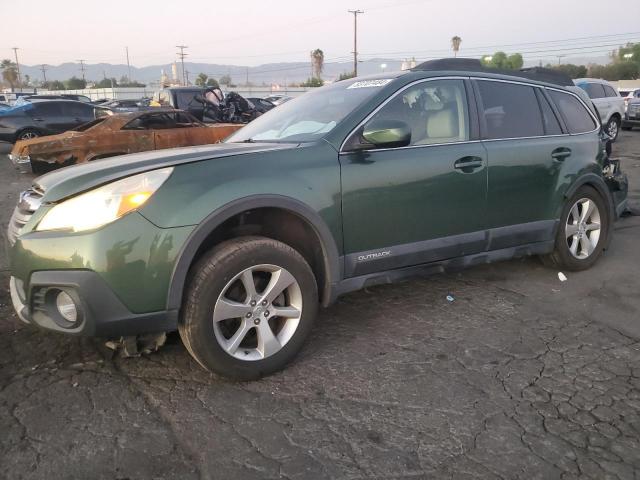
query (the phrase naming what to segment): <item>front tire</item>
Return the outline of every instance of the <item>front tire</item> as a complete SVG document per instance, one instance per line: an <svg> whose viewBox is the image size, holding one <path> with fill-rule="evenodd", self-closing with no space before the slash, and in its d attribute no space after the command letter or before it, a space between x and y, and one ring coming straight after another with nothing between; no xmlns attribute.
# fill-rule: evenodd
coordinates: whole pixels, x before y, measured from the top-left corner
<svg viewBox="0 0 640 480"><path fill-rule="evenodd" d="M315 278L307 262L296 250L283 243L263 237L245 237L223 242L204 255L193 268L182 308L183 313L179 325L179 332L185 346L196 360L206 369L235 380L253 380L280 370L295 357L311 330L317 313L318 296Z"/></svg>
<svg viewBox="0 0 640 480"><path fill-rule="evenodd" d="M610 229L610 219L609 210L606 203L598 192L590 186L583 186L567 201L563 209L556 238L554 251L543 259L547 265L572 271L577 271L589 268L596 262L601 255L606 244Z"/></svg>

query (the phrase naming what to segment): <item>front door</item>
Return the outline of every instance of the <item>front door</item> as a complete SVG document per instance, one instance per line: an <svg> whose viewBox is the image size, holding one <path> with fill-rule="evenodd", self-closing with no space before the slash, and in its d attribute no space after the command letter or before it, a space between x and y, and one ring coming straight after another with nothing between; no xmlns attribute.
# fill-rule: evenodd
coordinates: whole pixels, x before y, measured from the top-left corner
<svg viewBox="0 0 640 480"><path fill-rule="evenodd" d="M485 220L487 180L486 155L482 142L472 140L469 110L465 82L460 79L424 81L404 89L396 94L353 135L358 136L367 124L387 120L397 120L407 123L411 129L411 144L402 147L345 151L341 155L343 222L346 277L425 263L482 251L485 247ZM346 149L353 143L349 139Z"/></svg>

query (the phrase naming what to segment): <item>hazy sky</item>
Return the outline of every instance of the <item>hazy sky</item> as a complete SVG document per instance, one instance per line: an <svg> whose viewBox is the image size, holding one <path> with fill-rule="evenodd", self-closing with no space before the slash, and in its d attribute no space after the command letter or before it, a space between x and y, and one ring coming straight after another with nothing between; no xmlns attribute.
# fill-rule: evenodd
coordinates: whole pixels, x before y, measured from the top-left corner
<svg viewBox="0 0 640 480"><path fill-rule="evenodd" d="M88 63L125 63L125 46L129 47L132 65L141 66L167 63L176 59L176 44L189 45L187 61L247 65L284 61L308 61L310 49L324 49L326 61L350 58L353 38L353 17L347 9L360 9L366 12L359 17L359 49L365 59L380 56L397 58L414 55L419 59L450 55L450 38L457 34L463 38L460 55L475 56L493 51L499 46L508 51L521 51L531 58L568 54L582 57L603 55L621 41L640 41L640 1L564 0L505 1L491 0L347 0L282 0L277 2L240 0L219 2L214 0L153 1L109 0L104 2L32 0L26 3L16 0L0 0L3 11L11 11L11 6L28 5L27 11L7 18L0 30L0 58L14 57L11 47L19 47L20 62L29 65L44 63L53 65L83 59ZM566 39L571 42L538 43Z"/></svg>

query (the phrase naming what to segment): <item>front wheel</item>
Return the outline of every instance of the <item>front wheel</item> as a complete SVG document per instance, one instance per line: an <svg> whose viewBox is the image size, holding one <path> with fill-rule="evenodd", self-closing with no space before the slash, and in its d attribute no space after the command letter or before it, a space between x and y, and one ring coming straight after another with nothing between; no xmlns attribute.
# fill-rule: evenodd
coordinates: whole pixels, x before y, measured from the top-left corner
<svg viewBox="0 0 640 480"><path fill-rule="evenodd" d="M617 139L619 132L620 124L620 120L616 117L611 117L608 122L606 126L606 131L610 138L611 136L611 141L613 142Z"/></svg>
<svg viewBox="0 0 640 480"><path fill-rule="evenodd" d="M202 257L193 268L179 323L179 331L184 344L195 359L206 369L236 380L256 379L282 369L300 350L314 323L318 305L318 296L315 278L307 262L297 251L283 243L263 237L245 237L223 242Z"/></svg>
<svg viewBox="0 0 640 480"><path fill-rule="evenodd" d="M592 266L603 252L609 232L610 224L609 211L605 202L597 191L589 186L582 186L567 202L563 210L555 242L554 252L543 258L548 265L574 271L583 270Z"/></svg>
<svg viewBox="0 0 640 480"><path fill-rule="evenodd" d="M25 129L21 131L20 131L17 136L17 140L28 140L39 137L41 133L34 129Z"/></svg>

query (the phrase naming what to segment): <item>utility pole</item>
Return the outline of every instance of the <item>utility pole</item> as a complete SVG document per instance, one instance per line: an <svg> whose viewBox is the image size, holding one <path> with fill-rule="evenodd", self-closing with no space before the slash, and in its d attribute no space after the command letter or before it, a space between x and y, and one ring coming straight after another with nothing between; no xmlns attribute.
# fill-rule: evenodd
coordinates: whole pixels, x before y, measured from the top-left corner
<svg viewBox="0 0 640 480"><path fill-rule="evenodd" d="M129 54L128 47L129 46L125 47L126 51L126 55L128 70L128 78L130 84L133 80L131 76L131 68L129 58Z"/></svg>
<svg viewBox="0 0 640 480"><path fill-rule="evenodd" d="M18 59L18 55L17 50L18 52L19 47L12 47L13 51L14 50L16 65L17 75L18 79L18 83L21 87L22 83L20 69L19 61Z"/></svg>
<svg viewBox="0 0 640 480"><path fill-rule="evenodd" d="M357 15L365 12L361 10L347 10L354 15L354 48L353 52L354 58L354 76L358 76L358 61L357 38Z"/></svg>
<svg viewBox="0 0 640 480"><path fill-rule="evenodd" d="M80 59L78 60L76 60L80 63L80 67L82 74L82 78L85 83L86 83L85 72L85 68L84 61L86 60Z"/></svg>
<svg viewBox="0 0 640 480"><path fill-rule="evenodd" d="M189 86L189 73L190 73L187 69L185 72L186 77L186 81L185 85Z"/></svg>
<svg viewBox="0 0 640 480"><path fill-rule="evenodd" d="M40 70L42 71L43 79L43 84L45 84L47 83L46 76L47 65L46 64L42 64Z"/></svg>
<svg viewBox="0 0 640 480"><path fill-rule="evenodd" d="M184 50L189 47L185 45L179 45L175 47L180 49L180 52L178 53L177 54L181 61L182 67L182 77L183 85L187 84L186 83L186 76L185 72L184 59L188 54L184 53Z"/></svg>

